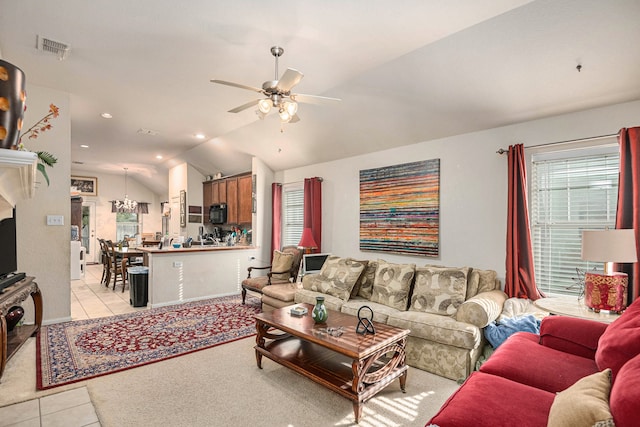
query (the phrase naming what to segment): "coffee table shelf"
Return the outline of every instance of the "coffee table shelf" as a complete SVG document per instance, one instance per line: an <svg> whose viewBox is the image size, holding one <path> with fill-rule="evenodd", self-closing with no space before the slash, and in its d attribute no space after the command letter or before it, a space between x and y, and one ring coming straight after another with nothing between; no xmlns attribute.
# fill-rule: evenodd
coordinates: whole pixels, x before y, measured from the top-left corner
<svg viewBox="0 0 640 427"><path fill-rule="evenodd" d="M308 314L302 317L290 316L288 307L257 315L256 320L257 335L255 348L257 365L261 369L264 356L304 376L352 401L357 423L362 415L362 404L399 377L401 389L404 393L408 368L405 362L405 352L406 338L409 331L382 324L375 323L376 334L363 336L355 333L357 318L330 310L327 324L318 325L313 322L310 314L313 307L307 304ZM325 332L327 328L342 328L343 333L339 336L333 336Z"/></svg>

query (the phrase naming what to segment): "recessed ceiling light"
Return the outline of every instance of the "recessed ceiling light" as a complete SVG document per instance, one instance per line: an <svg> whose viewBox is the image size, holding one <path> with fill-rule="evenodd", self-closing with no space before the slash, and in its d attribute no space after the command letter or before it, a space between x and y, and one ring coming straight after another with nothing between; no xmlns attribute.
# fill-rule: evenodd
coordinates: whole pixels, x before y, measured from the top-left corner
<svg viewBox="0 0 640 427"><path fill-rule="evenodd" d="M205 135L201 133L197 133L196 135L195 133L195 138L201 140L206 138L206 136Z"/></svg>
<svg viewBox="0 0 640 427"><path fill-rule="evenodd" d="M156 159L161 159L164 157L161 155L156 155Z"/></svg>
<svg viewBox="0 0 640 427"><path fill-rule="evenodd" d="M89 146L84 144L81 144L80 147L83 148L89 148Z"/></svg>
<svg viewBox="0 0 640 427"><path fill-rule="evenodd" d="M111 119L113 116L109 113L105 112L101 114L101 118L102 117L106 119Z"/></svg>

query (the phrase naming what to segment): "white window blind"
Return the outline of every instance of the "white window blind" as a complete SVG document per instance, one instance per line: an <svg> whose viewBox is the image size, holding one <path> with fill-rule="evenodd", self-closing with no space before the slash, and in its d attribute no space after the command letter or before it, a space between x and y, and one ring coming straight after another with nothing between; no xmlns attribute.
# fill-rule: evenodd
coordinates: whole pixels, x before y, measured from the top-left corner
<svg viewBox="0 0 640 427"><path fill-rule="evenodd" d="M298 244L302 235L304 216L304 190L302 185L288 185L283 187L282 204L282 246Z"/></svg>
<svg viewBox="0 0 640 427"><path fill-rule="evenodd" d="M581 250L582 230L595 230L615 227L618 185L619 155L615 153L576 156L569 158L546 160L532 159L531 217L532 239L537 287L547 294L579 295L581 289L575 284L578 277L576 269L591 270L595 267L602 271L602 265L581 260Z"/></svg>

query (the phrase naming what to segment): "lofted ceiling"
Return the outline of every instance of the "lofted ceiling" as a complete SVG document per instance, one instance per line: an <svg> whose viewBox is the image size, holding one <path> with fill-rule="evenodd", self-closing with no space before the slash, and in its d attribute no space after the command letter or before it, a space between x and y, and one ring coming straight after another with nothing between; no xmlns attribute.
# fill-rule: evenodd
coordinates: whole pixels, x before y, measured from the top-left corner
<svg viewBox="0 0 640 427"><path fill-rule="evenodd" d="M640 40L640 0L397 0L193 0L181 3L170 0L56 0L0 0L0 51L3 58L25 70L28 82L70 93L72 137L71 153L74 171L121 173L126 166L130 175L163 196L167 192L167 169L185 160L206 175L221 172L224 176L249 170L254 155L276 171L569 112L640 99L640 57L633 50ZM260 121L253 108L234 115L226 111L257 98L254 92L210 83L211 79L227 80L258 87L274 77L274 62L269 50L276 44L286 51L280 59L280 74L289 66L306 74L296 92L341 98L341 103L325 105L300 104L298 123L281 125L276 115ZM35 49L36 35L69 44L72 50L64 61ZM99 114L109 111L114 117L106 121ZM199 131L207 136L204 141L194 138ZM137 133L141 129L152 130L155 135Z"/></svg>

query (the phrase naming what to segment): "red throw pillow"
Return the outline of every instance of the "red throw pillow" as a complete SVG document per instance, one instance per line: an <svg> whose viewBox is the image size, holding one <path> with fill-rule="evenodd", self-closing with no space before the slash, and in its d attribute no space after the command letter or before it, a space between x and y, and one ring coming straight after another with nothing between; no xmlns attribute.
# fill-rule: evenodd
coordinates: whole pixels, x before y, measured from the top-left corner
<svg viewBox="0 0 640 427"><path fill-rule="evenodd" d="M629 361L620 369L619 374L612 386L609 403L616 427L630 427L638 425L638 414L640 414L640 387L638 387L638 378L640 378L640 356L637 356Z"/></svg>
<svg viewBox="0 0 640 427"><path fill-rule="evenodd" d="M628 361L640 353L640 299L636 299L625 311L619 318L609 325L600 338L595 356L595 360L599 370L603 370L607 368L612 368L612 378L614 382L620 368Z"/></svg>

